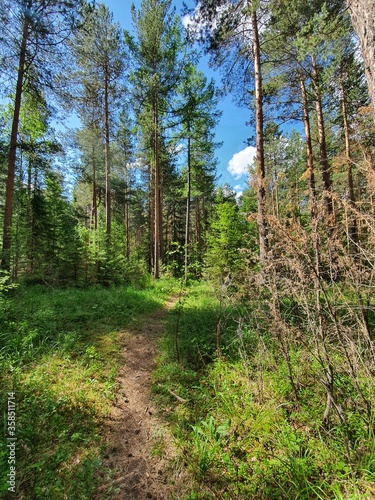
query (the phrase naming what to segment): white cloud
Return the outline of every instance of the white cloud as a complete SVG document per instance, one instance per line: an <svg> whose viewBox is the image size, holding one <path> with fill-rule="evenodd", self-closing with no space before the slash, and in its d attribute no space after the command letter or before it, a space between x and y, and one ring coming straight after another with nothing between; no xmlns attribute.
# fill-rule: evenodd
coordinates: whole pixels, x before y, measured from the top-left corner
<svg viewBox="0 0 375 500"><path fill-rule="evenodd" d="M215 30L220 23L221 22L221 18L226 12L231 5L230 2L216 8L216 12L212 20L211 18L209 22L204 20L202 15L201 8L201 2L198 2L194 10L191 14L186 14L182 16L181 21L184 27L195 36L198 36L200 32L206 29L210 31Z"/></svg>
<svg viewBox="0 0 375 500"><path fill-rule="evenodd" d="M239 184L237 185L233 187L235 188L233 188L236 193L236 199L239 200L243 194L243 189L241 185Z"/></svg>
<svg viewBox="0 0 375 500"><path fill-rule="evenodd" d="M253 163L256 153L256 148L252 146L248 146L243 150L239 152L234 154L230 161L229 161L227 170L233 175L235 179L238 179L249 172L249 168Z"/></svg>
<svg viewBox="0 0 375 500"><path fill-rule="evenodd" d="M187 28L194 23L194 21L192 17L188 14L187 14L182 17L182 23L185 28Z"/></svg>

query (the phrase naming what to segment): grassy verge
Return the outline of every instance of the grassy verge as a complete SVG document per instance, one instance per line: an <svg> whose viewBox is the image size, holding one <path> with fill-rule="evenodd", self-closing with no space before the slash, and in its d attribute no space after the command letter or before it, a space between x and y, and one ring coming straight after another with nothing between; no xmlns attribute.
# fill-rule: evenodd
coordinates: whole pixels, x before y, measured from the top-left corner
<svg viewBox="0 0 375 500"><path fill-rule="evenodd" d="M232 305L221 309L220 316L227 319L221 322L221 357L217 355L217 333L219 302L208 284L199 284L190 288L170 319L168 330L161 347L162 352L155 378L155 395L165 416L172 426L180 452L180 460L190 469L192 480L178 498L191 499L308 499L364 499L375 498L375 457L374 420L365 425L359 401L355 407L356 394L350 402L349 422L352 439L349 447L344 438L348 430L333 422L329 429L323 425L322 420L326 401L319 370L311 355L302 348L290 350L291 364L299 392L299 401L295 400L288 376L288 366L275 348L272 338L249 327L244 321L239 329L235 319L242 311ZM178 400L170 391L185 401Z"/></svg>
<svg viewBox="0 0 375 500"><path fill-rule="evenodd" d="M8 392L13 391L16 397L16 493L18 498L35 499L91 498L94 489L101 480L100 469L103 440L102 423L110 408L117 388L116 377L119 366L119 353L121 330L143 320L147 314L162 306L163 301L173 292L174 283L162 280L142 290L128 287L56 290L39 286L12 289L6 297L2 297L0 305L0 403L6 417ZM8 442L3 440L0 450L1 480L0 485L0 496L6 497L8 493L9 453ZM4 437L7 431L4 418Z"/></svg>

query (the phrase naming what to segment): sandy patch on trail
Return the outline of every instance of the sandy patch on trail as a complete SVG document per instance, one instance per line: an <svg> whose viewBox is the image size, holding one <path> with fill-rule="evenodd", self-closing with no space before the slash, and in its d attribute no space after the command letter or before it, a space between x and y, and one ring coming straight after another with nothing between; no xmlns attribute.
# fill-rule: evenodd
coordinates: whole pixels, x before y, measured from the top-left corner
<svg viewBox="0 0 375 500"><path fill-rule="evenodd" d="M123 367L118 378L120 386L116 401L107 422L108 435L103 472L107 473L109 468L112 477L96 490L95 499L127 499L131 500L146 499L168 499L172 491L171 481L175 483L174 490L181 479L177 473L172 471L170 463L176 453L167 428L156 415L156 411L150 402L151 386L151 373L155 367L156 341L162 333L169 310L173 307L177 299L171 299L163 308L156 311L143 320L140 326L124 332L122 353L123 359Z"/></svg>

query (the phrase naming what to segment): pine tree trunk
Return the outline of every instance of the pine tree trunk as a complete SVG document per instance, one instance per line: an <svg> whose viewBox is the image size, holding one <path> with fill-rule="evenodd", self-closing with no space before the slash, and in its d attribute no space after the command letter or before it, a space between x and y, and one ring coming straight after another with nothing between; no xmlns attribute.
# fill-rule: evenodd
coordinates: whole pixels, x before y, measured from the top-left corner
<svg viewBox="0 0 375 500"><path fill-rule="evenodd" d="M184 268L185 282L187 281L188 275L188 269L189 247L189 242L190 220L190 208L191 186L191 140L190 136L188 138L188 142L187 173L187 191L186 214L185 237L185 257ZM191 131L188 130L189 135Z"/></svg>
<svg viewBox="0 0 375 500"><path fill-rule="evenodd" d="M130 256L130 214L128 196L128 191L126 187L125 200L125 215L126 235L126 256L128 260Z"/></svg>
<svg viewBox="0 0 375 500"><path fill-rule="evenodd" d="M97 230L98 226L97 207L97 191L96 172L96 168L95 161L93 158L92 170L93 169L92 191L92 210L94 225L94 230Z"/></svg>
<svg viewBox="0 0 375 500"><path fill-rule="evenodd" d="M256 158L257 180L258 218L260 253L260 262L264 267L268 251L267 232L266 209L265 171L264 146L263 115L263 100L262 77L261 63L260 46L257 17L255 10L251 14L253 33L253 48L254 66L255 88L256 124Z"/></svg>
<svg viewBox="0 0 375 500"><path fill-rule="evenodd" d="M159 155L158 120L158 102L156 97L154 104L154 181L155 215L154 220L155 224L154 237L154 279L160 279L160 237L161 215L160 211L161 207L160 198L160 174Z"/></svg>
<svg viewBox="0 0 375 500"><path fill-rule="evenodd" d="M320 153L320 161L324 192L324 196L325 208L330 228L332 230L334 224L333 215L332 188L332 183L328 158L326 141L324 120L321 94L320 89L318 71L316 61L314 56L312 56L312 75L315 94L316 110L317 118Z"/></svg>
<svg viewBox="0 0 375 500"><path fill-rule="evenodd" d="M31 211L32 216L31 225L31 254L30 271L30 275L33 275L35 268L35 264L37 261L38 236L36 220L36 212L35 207L32 206L32 213ZM34 167L33 191L33 200L35 200L37 195L38 173L38 169Z"/></svg>
<svg viewBox="0 0 375 500"><path fill-rule="evenodd" d="M108 247L110 245L111 227L111 178L110 155L110 144L109 121L109 81L108 68L105 68L104 104L105 122L105 186L106 192L105 197L106 205L105 209L106 217L106 241Z"/></svg>
<svg viewBox="0 0 375 500"><path fill-rule="evenodd" d="M375 0L347 0L352 21L355 30L358 36L360 42L365 68L365 72L369 90L369 94L372 102L374 119L375 121Z"/></svg>
<svg viewBox="0 0 375 500"><path fill-rule="evenodd" d="M17 196L16 219L14 235L14 260L12 272L12 278L17 281L19 273L20 251L20 237L21 215L21 193L23 182L23 156L21 150L20 161L20 170L18 179Z"/></svg>
<svg viewBox="0 0 375 500"><path fill-rule="evenodd" d="M149 177L148 181L149 187L149 201L148 205L149 215L149 271L151 272L154 268L154 259L155 255L154 248L155 239L154 235L155 223L155 205L154 201L155 197L154 177L155 179L154 170L154 166L150 166L148 172Z"/></svg>
<svg viewBox="0 0 375 500"><path fill-rule="evenodd" d="M33 237L34 219L32 207L32 202L31 198L32 194L32 155L29 155L29 158L27 172L27 197L26 218L28 230L26 242L27 269L26 273L30 276L32 274L33 266L33 245L32 247Z"/></svg>
<svg viewBox="0 0 375 500"><path fill-rule="evenodd" d="M350 217L350 221L348 225L348 231L350 240L349 245L351 252L355 257L358 253L358 236L357 219L355 213L354 213L356 202L354 191L354 186L352 168L352 164L350 144L349 126L348 121L346 96L344 87L341 81L342 101L342 106L343 120L345 139L345 148L347 169L348 191L349 204L352 210Z"/></svg>
<svg viewBox="0 0 375 500"><path fill-rule="evenodd" d="M276 162L275 160L274 171L274 187L272 191L273 191L274 197L274 214L278 220L279 218L279 199L278 180L278 174Z"/></svg>
<svg viewBox="0 0 375 500"><path fill-rule="evenodd" d="M201 235L200 208L200 198L198 195L195 199L196 203L195 212L196 223L195 221L196 229L196 242L198 250L199 255L200 253L201 239Z"/></svg>
<svg viewBox="0 0 375 500"><path fill-rule="evenodd" d="M6 184L5 204L3 228L3 239L1 269L10 272L11 231L13 208L13 200L15 176L15 170L18 132L22 93L24 77L29 23L25 17L23 28L21 44L15 97L13 117L8 158L8 170Z"/></svg>
<svg viewBox="0 0 375 500"><path fill-rule="evenodd" d="M308 170L309 186L309 201L311 220L311 231L314 253L314 284L318 287L320 276L320 250L319 245L318 222L316 200L316 192L314 168L312 143L310 121L307 95L304 78L303 77L302 71L300 71L299 76L303 107L303 119L305 134L306 153Z"/></svg>
<svg viewBox="0 0 375 500"><path fill-rule="evenodd" d="M207 232L207 216L206 203L205 196L203 193L202 198L202 222L203 242L203 246L202 250L204 253L207 249L207 240L206 236Z"/></svg>
<svg viewBox="0 0 375 500"><path fill-rule="evenodd" d="M306 152L308 172L309 185L310 201L310 210L311 216L313 219L316 215L316 196L315 179L313 159L313 153L309 112L307 95L304 78L300 70L299 75L300 86L302 99L303 113L303 120L305 135Z"/></svg>
<svg viewBox="0 0 375 500"><path fill-rule="evenodd" d="M159 257L159 261L163 263L164 257L164 247L163 226L163 201L164 203L163 196L164 194L163 189L164 183L163 174L162 176L163 171L162 167L160 164L159 171L160 172L159 179L159 231L160 241L159 246L160 244ZM160 161L160 155L159 157L159 163Z"/></svg>
<svg viewBox="0 0 375 500"><path fill-rule="evenodd" d="M168 253L170 247L169 243L169 224L170 222L169 217L169 213L167 209L165 217L165 230L164 241L165 251Z"/></svg>
<svg viewBox="0 0 375 500"><path fill-rule="evenodd" d="M325 208L325 221L329 240L328 245L329 258L331 278L334 282L337 278L337 250L334 243L335 223L335 216L332 193L332 182L329 162L328 159L323 110L317 63L314 54L311 58L312 62L312 77L315 94L315 99L319 141L320 151L320 162L324 192L323 197Z"/></svg>

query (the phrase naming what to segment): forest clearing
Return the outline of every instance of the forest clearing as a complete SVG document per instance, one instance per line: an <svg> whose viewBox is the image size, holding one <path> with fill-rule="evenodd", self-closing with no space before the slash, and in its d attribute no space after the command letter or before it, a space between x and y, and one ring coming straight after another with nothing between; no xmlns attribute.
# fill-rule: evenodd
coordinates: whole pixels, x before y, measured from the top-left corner
<svg viewBox="0 0 375 500"><path fill-rule="evenodd" d="M0 444L0 498L35 499L307 500L312 499L359 500L375 499L375 46L375 0L188 0L135 0L130 6L107 0L0 0L0 222L3 228L0 264L0 401L3 418L3 438ZM239 124L238 109L246 110L246 123Z"/></svg>

